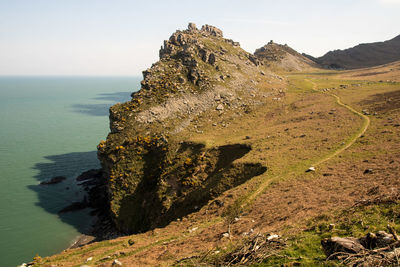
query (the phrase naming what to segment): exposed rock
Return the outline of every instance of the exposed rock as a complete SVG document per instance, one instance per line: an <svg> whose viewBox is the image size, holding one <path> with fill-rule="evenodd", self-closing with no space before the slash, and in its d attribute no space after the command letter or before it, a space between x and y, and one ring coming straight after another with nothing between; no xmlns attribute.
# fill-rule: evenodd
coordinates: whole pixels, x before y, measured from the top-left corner
<svg viewBox="0 0 400 267"><path fill-rule="evenodd" d="M83 201L79 202L74 202L60 210L58 213L63 213L75 211L87 208L88 206L89 208L89 201L88 203L86 196Z"/></svg>
<svg viewBox="0 0 400 267"><path fill-rule="evenodd" d="M76 179L76 181L83 181L93 179L99 179L101 177L102 173L101 169L92 169L87 171L86 171L79 175Z"/></svg>
<svg viewBox="0 0 400 267"><path fill-rule="evenodd" d="M305 171L308 172L314 172L315 171L315 167L312 166L310 167Z"/></svg>
<svg viewBox="0 0 400 267"><path fill-rule="evenodd" d="M364 170L363 174L372 174L373 173L373 169L369 168L369 169Z"/></svg>
<svg viewBox="0 0 400 267"><path fill-rule="evenodd" d="M208 58L208 63L212 65L214 65L216 60L216 58L214 54L212 53L211 52Z"/></svg>
<svg viewBox="0 0 400 267"><path fill-rule="evenodd" d="M123 266L123 265L119 260L115 259L112 264L113 267L119 266Z"/></svg>
<svg viewBox="0 0 400 267"><path fill-rule="evenodd" d="M352 254L356 254L365 251L382 248L386 247L396 242L394 236L383 231L380 231L376 233L369 233L365 236L360 238L348 237L343 238L339 237L334 237L327 239L323 239L321 242L325 255L330 259L334 259L337 257L336 253L343 252Z"/></svg>
<svg viewBox="0 0 400 267"><path fill-rule="evenodd" d="M218 104L220 105L217 105L216 110L221 111L225 108L224 107L222 104Z"/></svg>
<svg viewBox="0 0 400 267"><path fill-rule="evenodd" d="M225 232L227 233L223 233L222 236L222 237L227 238L231 237L230 236L229 233Z"/></svg>
<svg viewBox="0 0 400 267"><path fill-rule="evenodd" d="M356 238L348 237L350 238L333 237L329 239L323 239L321 242L324 252L327 257L329 257L335 253L339 252L354 253L358 253L363 250L365 249L360 243L358 239Z"/></svg>
<svg viewBox="0 0 400 267"><path fill-rule="evenodd" d="M298 71L314 67L318 67L318 64L306 57L302 55L293 49L286 45L275 44L272 40L268 44L258 49L254 53L254 58L249 58L254 64L259 65L258 61L265 65L281 69L288 71Z"/></svg>
<svg viewBox="0 0 400 267"><path fill-rule="evenodd" d="M195 23L189 23L188 26L188 30L191 31L197 31L198 30Z"/></svg>
<svg viewBox="0 0 400 267"><path fill-rule="evenodd" d="M202 26L201 31L209 34L216 37L223 37L223 32L219 29L216 27L209 25L208 26L207 24Z"/></svg>

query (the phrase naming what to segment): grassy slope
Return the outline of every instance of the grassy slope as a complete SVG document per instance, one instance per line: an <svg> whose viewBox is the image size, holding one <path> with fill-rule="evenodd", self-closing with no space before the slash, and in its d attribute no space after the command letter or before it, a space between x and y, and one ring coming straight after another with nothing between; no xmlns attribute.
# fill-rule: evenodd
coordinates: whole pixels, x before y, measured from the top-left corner
<svg viewBox="0 0 400 267"><path fill-rule="evenodd" d="M330 90L346 104L358 111L370 107L362 102L376 94L400 90L400 84L356 81L362 86L351 86L357 82L346 80L341 80L329 74L322 73L290 75L287 80L286 91L279 101L270 96L264 104L253 110L246 116L219 123L216 127L210 124L201 126L202 133L187 132L179 136L186 140L205 143L210 146L239 143L247 143L254 149L238 161L247 162L259 162L269 167L267 172L225 193L219 199L226 204L221 208L211 202L196 213L187 216L179 221L172 222L169 226L142 234L91 244L81 248L68 250L58 255L43 259L39 265L48 266L53 263L63 266L81 266L88 257L93 257L90 266L101 265L108 266L116 258L128 266L145 265L170 265L177 259L212 250L228 251L241 239L241 235L251 229L262 232L276 232L288 239L288 246L279 256L263 264L267 266L281 263L324 264L324 256L320 246L321 238L333 235L361 235L368 231L381 228L390 221L400 230L396 204L375 204L348 209L361 200L370 200L389 197L400 188L397 179L400 137L394 120L387 121L389 117L398 120L399 102L393 102L393 108L382 111L375 116L370 116L371 124L364 136L338 155L322 163L315 173L304 173L307 168L322 159L328 158L352 143L365 126L363 118L337 103L335 98L323 92L313 90L313 84L306 79L314 82L318 89L336 87L346 83L347 88ZM221 238L222 233L228 231L227 218L240 215L240 220L231 225L232 239ZM372 166L377 172L365 177L363 170ZM263 80L258 85L261 90L272 86ZM335 230L330 232L326 226L331 223L337 224ZM276 81L272 85L278 89L281 83ZM378 188L375 194L373 188Z"/></svg>

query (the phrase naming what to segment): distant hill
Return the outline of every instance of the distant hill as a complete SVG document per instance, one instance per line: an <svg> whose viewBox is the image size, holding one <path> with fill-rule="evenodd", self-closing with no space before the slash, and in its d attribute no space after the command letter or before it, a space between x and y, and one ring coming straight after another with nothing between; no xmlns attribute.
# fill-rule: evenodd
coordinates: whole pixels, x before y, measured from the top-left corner
<svg viewBox="0 0 400 267"><path fill-rule="evenodd" d="M340 69L353 69L377 66L400 60L400 35L390 40L382 42L360 44L352 48L341 50L336 50L328 52L323 57L316 58L306 55L304 55L325 67Z"/></svg>
<svg viewBox="0 0 400 267"><path fill-rule="evenodd" d="M271 40L268 44L256 50L254 54L262 63L270 67L284 70L289 71L299 71L314 67L318 67L318 65L313 61L299 53L287 45L283 45L275 43Z"/></svg>

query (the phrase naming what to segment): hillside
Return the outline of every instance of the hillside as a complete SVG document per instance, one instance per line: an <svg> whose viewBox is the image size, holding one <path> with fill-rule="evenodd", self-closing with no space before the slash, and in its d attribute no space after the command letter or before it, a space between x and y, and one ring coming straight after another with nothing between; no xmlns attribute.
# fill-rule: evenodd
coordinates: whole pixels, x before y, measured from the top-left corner
<svg viewBox="0 0 400 267"><path fill-rule="evenodd" d="M400 35L388 41L362 44L343 50L336 50L328 52L323 56L315 59L315 61L323 66L331 68L348 69L353 69L371 67L381 65L400 60Z"/></svg>
<svg viewBox="0 0 400 267"><path fill-rule="evenodd" d="M359 80L382 81L388 82L389 81L393 81L400 82L400 61L393 62L383 65L367 68L344 71L340 73L340 77L344 79Z"/></svg>
<svg viewBox="0 0 400 267"><path fill-rule="evenodd" d="M187 30L175 32L160 50L160 60L143 72L142 88L131 96L133 100L110 107L110 135L98 145L98 155L103 167L103 176L109 201L108 205L114 225L126 235L114 239L91 243L81 247L68 249L56 255L44 258L36 257L33 264L39 266L290 266L351 265L355 262L371 266L395 264L400 226L400 183L398 176L400 169L400 82L373 79L373 72L396 76L399 72L397 67L380 66L372 71L368 69L357 72L316 70L275 75L267 64L259 64L259 59L240 48L237 42L223 38L222 30L205 24L200 30L192 23ZM360 242L358 253L347 249L338 257L326 245L337 237L350 237ZM343 75L359 75L352 80ZM390 243L377 244L384 239ZM386 236L381 230L389 231Z"/></svg>
<svg viewBox="0 0 400 267"><path fill-rule="evenodd" d="M265 86L261 89L258 81L263 76L275 77L267 71L262 74L254 57L240 48L238 44L222 37L222 31L212 26L206 25L199 30L191 23L187 30L175 32L160 50L160 60L144 72L141 90L133 94L130 102L113 106L110 110L110 124L111 132L105 141L100 143L98 155L105 173L105 178L109 179L108 187L112 216L118 229L126 233L137 233L165 225L174 220L197 210L206 203L228 189L264 172L266 168L262 163L253 162L232 163L250 152L251 147L242 143L210 143L210 139L204 137L223 128L230 128L231 121L239 119L256 106L263 104L267 96L280 93ZM192 140L193 136L199 136L197 141ZM230 177L228 173L236 173Z"/></svg>
<svg viewBox="0 0 400 267"><path fill-rule="evenodd" d="M318 64L317 64L308 58L299 53L287 45L276 44L272 40L268 44L256 50L254 54L259 60L269 68L278 70L289 71L299 71L318 67Z"/></svg>

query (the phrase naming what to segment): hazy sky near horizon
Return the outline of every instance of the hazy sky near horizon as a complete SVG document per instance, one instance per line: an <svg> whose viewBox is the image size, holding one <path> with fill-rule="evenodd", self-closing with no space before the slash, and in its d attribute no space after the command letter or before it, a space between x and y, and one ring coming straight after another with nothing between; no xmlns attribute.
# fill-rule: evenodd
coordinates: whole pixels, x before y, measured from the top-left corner
<svg viewBox="0 0 400 267"><path fill-rule="evenodd" d="M362 43L388 40L400 34L400 0L305 0L301 1L287 0L204 0L200 1L184 0L154 0L150 1L104 0L0 0L0 75L140 75L142 71L158 60L158 51L163 42L177 29L186 29L188 22L194 22L199 27L204 24L211 24L223 30L225 37L238 41L245 50L251 52L272 40L278 43L287 44L298 51L316 56L320 56L330 50L347 48Z"/></svg>

